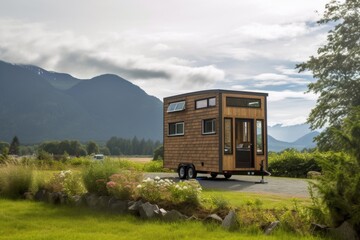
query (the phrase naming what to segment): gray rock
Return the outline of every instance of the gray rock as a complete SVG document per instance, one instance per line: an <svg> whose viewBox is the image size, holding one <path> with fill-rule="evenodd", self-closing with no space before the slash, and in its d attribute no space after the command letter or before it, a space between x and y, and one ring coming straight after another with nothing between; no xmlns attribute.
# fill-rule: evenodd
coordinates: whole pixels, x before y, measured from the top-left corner
<svg viewBox="0 0 360 240"><path fill-rule="evenodd" d="M61 202L61 193L59 192L52 192L47 194L48 202L51 204L60 204Z"/></svg>
<svg viewBox="0 0 360 240"><path fill-rule="evenodd" d="M165 209L161 208L158 210L154 210L154 212L157 217L157 218L162 219L162 218L167 212Z"/></svg>
<svg viewBox="0 0 360 240"><path fill-rule="evenodd" d="M140 205L139 210L140 217L143 219L150 219L155 217L156 215L155 211L159 211L159 207L157 205L151 204L149 202L143 203L145 204Z"/></svg>
<svg viewBox="0 0 360 240"><path fill-rule="evenodd" d="M25 192L23 196L24 196L24 199L29 200L33 200L34 198L34 194L31 192Z"/></svg>
<svg viewBox="0 0 360 240"><path fill-rule="evenodd" d="M200 219L195 216L193 214L191 217L187 218L187 221L197 221Z"/></svg>
<svg viewBox="0 0 360 240"><path fill-rule="evenodd" d="M265 235L269 235L279 226L280 222L281 221L275 221L271 223L265 230Z"/></svg>
<svg viewBox="0 0 360 240"><path fill-rule="evenodd" d="M330 235L334 237L336 238L334 239L347 240L359 240L359 237L356 232L354 228L351 224L346 221L339 226L339 227L332 229L330 229Z"/></svg>
<svg viewBox="0 0 360 240"><path fill-rule="evenodd" d="M311 226L311 232L314 234L324 234L328 233L329 229L329 227L328 226L315 223L312 223Z"/></svg>
<svg viewBox="0 0 360 240"><path fill-rule="evenodd" d="M101 209L107 209L109 206L109 202L112 197L108 196L101 196L100 195L99 200L97 204L97 207Z"/></svg>
<svg viewBox="0 0 360 240"><path fill-rule="evenodd" d="M80 206L85 205L85 198L81 196L77 195L73 195L75 196L70 196L69 198L69 202L74 205L76 206Z"/></svg>
<svg viewBox="0 0 360 240"><path fill-rule="evenodd" d="M69 196L68 198L67 194L63 193L59 193L60 204L64 204L62 205L67 204L69 203Z"/></svg>
<svg viewBox="0 0 360 240"><path fill-rule="evenodd" d="M223 221L220 216L219 216L216 214L210 214L212 215L208 215L204 220L204 222L208 223L210 222L220 224L222 224L222 220Z"/></svg>
<svg viewBox="0 0 360 240"><path fill-rule="evenodd" d="M94 194L88 194L85 196L85 200L88 207L89 206L91 208L96 208L98 204L99 200L99 197Z"/></svg>
<svg viewBox="0 0 360 240"><path fill-rule="evenodd" d="M139 214L139 207L143 204L145 204L141 201L143 200L138 200L140 201L136 201L134 202L130 205L130 203L129 204L130 206L128 207L128 212L132 213L133 214L138 216Z"/></svg>
<svg viewBox="0 0 360 240"><path fill-rule="evenodd" d="M174 222L187 219L187 217L179 212L180 211L174 210L170 210L172 211L168 211L162 218L163 221L168 222Z"/></svg>
<svg viewBox="0 0 360 240"><path fill-rule="evenodd" d="M37 201L46 201L46 190L42 189L40 190L38 190L35 194L34 199Z"/></svg>
<svg viewBox="0 0 360 240"><path fill-rule="evenodd" d="M237 216L234 210L231 210L228 214L224 219L222 222L222 228L227 229L225 230L233 231L239 229L239 223L237 217Z"/></svg>
<svg viewBox="0 0 360 240"><path fill-rule="evenodd" d="M122 214L127 213L128 209L128 203L127 201L119 200L110 200L109 203L109 210L112 212Z"/></svg>

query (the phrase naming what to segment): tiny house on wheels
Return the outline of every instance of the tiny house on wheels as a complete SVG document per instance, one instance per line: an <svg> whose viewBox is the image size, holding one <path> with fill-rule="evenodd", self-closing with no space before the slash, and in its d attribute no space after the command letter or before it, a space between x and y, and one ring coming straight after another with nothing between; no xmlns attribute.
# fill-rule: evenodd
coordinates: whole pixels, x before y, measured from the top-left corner
<svg viewBox="0 0 360 240"><path fill-rule="evenodd" d="M164 98L164 167L177 170L180 178L195 178L198 173L208 173L214 178L219 174L223 174L225 178L229 178L234 174L261 175L268 175L266 170L267 164L267 93L220 90L205 90Z"/></svg>

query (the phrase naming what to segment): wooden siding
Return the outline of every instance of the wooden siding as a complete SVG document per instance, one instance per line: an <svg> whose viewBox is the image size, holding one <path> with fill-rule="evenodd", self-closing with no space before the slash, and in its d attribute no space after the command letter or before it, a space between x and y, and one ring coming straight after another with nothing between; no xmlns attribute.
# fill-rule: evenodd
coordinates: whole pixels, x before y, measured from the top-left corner
<svg viewBox="0 0 360 240"><path fill-rule="evenodd" d="M267 151L267 141L266 143L267 135L266 128L265 124L267 123L266 118L265 105L266 107L266 100L265 96L259 96L240 94L232 94L222 93L222 110L222 118L232 118L233 136L232 134L233 146L233 154L224 154L223 157L223 163L222 161L224 171L231 171L237 170L241 171L252 170L260 170L260 164L263 159L266 167ZM236 118L249 119L254 119L254 130L253 134L254 144L256 145L256 120L263 120L264 124L263 128L264 134L264 155L256 155L256 147L254 147L253 151L254 157L254 168L236 168L235 165L236 152L235 149L235 130ZM254 108L232 107L226 107L226 97L236 97L257 99L261 99L261 108ZM222 145L224 146L224 141Z"/></svg>
<svg viewBox="0 0 360 240"><path fill-rule="evenodd" d="M164 99L164 167L173 169L177 169L179 163L193 163L197 171L210 171L219 172L219 135L220 131L219 110L219 94L212 92L210 93L204 93L197 95L182 96L167 98ZM184 122L184 136L168 136L168 131L169 123L174 123L177 122ZM202 122L206 119L216 119L215 128L216 133L207 135L202 134ZM195 101L212 97L216 97L216 106L200 109L195 109ZM170 103L180 101L185 100L186 106L184 111L178 112L167 113L167 109Z"/></svg>

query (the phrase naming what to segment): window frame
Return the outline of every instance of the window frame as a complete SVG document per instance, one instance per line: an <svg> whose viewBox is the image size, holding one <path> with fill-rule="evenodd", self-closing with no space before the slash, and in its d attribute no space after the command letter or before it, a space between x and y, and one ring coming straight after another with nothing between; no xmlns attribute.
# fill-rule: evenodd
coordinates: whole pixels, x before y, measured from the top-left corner
<svg viewBox="0 0 360 240"><path fill-rule="evenodd" d="M167 110L167 113L170 113L184 111L186 108L186 101L184 100L180 100L182 101L178 101L169 103ZM184 103L182 104L184 104L182 108L181 109L177 109L177 106L180 104ZM174 104L175 106L174 110L170 110L170 106L173 106Z"/></svg>
<svg viewBox="0 0 360 240"><path fill-rule="evenodd" d="M256 119L256 155L265 155L265 143L264 138L265 134L264 125L264 120L262 119ZM261 137L262 151L260 152L258 152L258 129L257 125L259 121L261 124Z"/></svg>
<svg viewBox="0 0 360 240"><path fill-rule="evenodd" d="M248 108L253 108L257 109L262 107L261 104L261 99L259 98L251 98L237 97L233 97L227 96L226 99L226 107L231 107ZM258 106L252 106L248 104L252 101L257 101L259 103ZM233 100L238 101L239 104L235 104L229 103L229 100ZM247 104L242 104L242 100L243 101L247 102Z"/></svg>
<svg viewBox="0 0 360 240"><path fill-rule="evenodd" d="M212 118L210 119L203 119L202 122L202 135L212 135L216 134L216 118ZM209 132L205 132L205 122L207 121L211 121L212 123L212 130L214 131Z"/></svg>
<svg viewBox="0 0 360 240"><path fill-rule="evenodd" d="M215 96L213 97L212 97L200 99L195 100L195 110L203 109L207 108L216 107L216 96ZM199 107L198 109L197 105L197 102L202 101L206 100L204 101L206 101L206 106L204 107ZM215 105L210 105L210 99L215 99Z"/></svg>
<svg viewBox="0 0 360 240"><path fill-rule="evenodd" d="M176 122L168 123L168 135L169 137L180 136L184 136L185 132L185 125L184 121L180 121L182 122ZM173 125L175 126L175 133L173 134L170 133L170 126ZM178 131L178 127L176 126L181 125L182 125L182 131L183 129L182 133L177 133Z"/></svg>
<svg viewBox="0 0 360 240"><path fill-rule="evenodd" d="M224 151L224 155L233 155L233 118L224 118ZM226 130L226 120L230 120L230 151L228 152L225 151L225 142L226 136L225 138Z"/></svg>

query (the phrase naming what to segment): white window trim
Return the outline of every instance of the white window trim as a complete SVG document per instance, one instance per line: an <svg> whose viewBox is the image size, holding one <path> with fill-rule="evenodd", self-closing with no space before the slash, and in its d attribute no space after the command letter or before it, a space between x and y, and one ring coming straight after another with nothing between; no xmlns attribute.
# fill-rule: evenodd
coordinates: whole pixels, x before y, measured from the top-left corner
<svg viewBox="0 0 360 240"><path fill-rule="evenodd" d="M186 107L186 102L184 101L180 101L178 102L174 102L169 104L167 111L167 113L175 112L184 111ZM184 103L184 104L183 108L176 110L169 110L169 108L171 104L175 104L175 109L176 109L178 104L181 104L179 103Z"/></svg>
<svg viewBox="0 0 360 240"><path fill-rule="evenodd" d="M174 123L169 123L168 136L184 136L185 129L185 125L184 122L176 122ZM174 134L170 134L169 132L170 128L170 124L175 124L175 132ZM183 132L181 133L176 133L177 131L177 125L178 125L181 124L183 125Z"/></svg>

